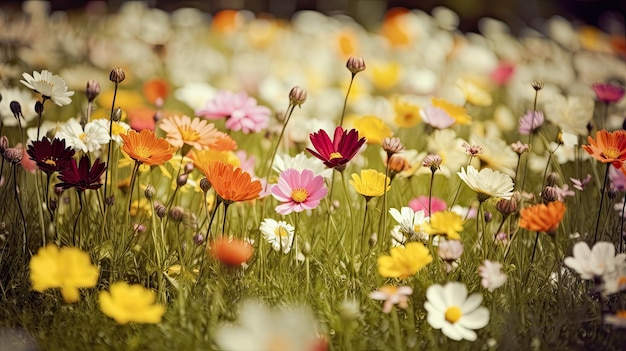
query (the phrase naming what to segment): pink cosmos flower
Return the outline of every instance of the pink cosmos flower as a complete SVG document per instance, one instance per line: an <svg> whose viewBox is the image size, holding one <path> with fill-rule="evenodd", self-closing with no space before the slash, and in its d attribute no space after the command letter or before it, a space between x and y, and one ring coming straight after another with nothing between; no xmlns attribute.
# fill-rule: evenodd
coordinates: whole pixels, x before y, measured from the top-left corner
<svg viewBox="0 0 626 351"><path fill-rule="evenodd" d="M520 134L524 135L528 135L543 125L545 120L543 112L530 110L520 119L518 130Z"/></svg>
<svg viewBox="0 0 626 351"><path fill-rule="evenodd" d="M429 106L420 111L421 116L424 122L430 125L434 128L443 129L447 128L453 125L457 121L449 115L446 111L438 107Z"/></svg>
<svg viewBox="0 0 626 351"><path fill-rule="evenodd" d="M594 91L598 100L607 104L611 103L615 103L619 101L625 94L625 89L619 86L612 84L597 83L592 85Z"/></svg>
<svg viewBox="0 0 626 351"><path fill-rule="evenodd" d="M574 178L570 177L570 179L572 183L574 188L580 191L583 191L587 185L588 185L591 180L591 174L587 174L585 178L581 179ZM618 171L613 167L611 168L615 171L613 173L617 174L622 173ZM622 184L622 185L626 185L626 184ZM624 189L620 190L623 191Z"/></svg>
<svg viewBox="0 0 626 351"><path fill-rule="evenodd" d="M510 79L513 75L515 71L515 66L511 63L503 62L498 64L496 68L491 72L490 76L492 80L498 85L503 85L507 84Z"/></svg>
<svg viewBox="0 0 626 351"><path fill-rule="evenodd" d="M316 208L319 204L321 199L326 195L328 191L324 183L324 178L321 176L315 176L311 170L306 169L302 171L290 168L281 173L277 184L272 187L271 192L275 199L283 203L274 208L277 213L285 215L294 212L299 212Z"/></svg>
<svg viewBox="0 0 626 351"><path fill-rule="evenodd" d="M205 108L197 111L196 115L211 119L226 118L225 127L231 130L238 131L240 130L247 134L253 132L258 132L267 126L271 110L267 107L257 105L257 101L253 98L248 96L246 92L235 93L228 91L220 91L213 100L208 101Z"/></svg>
<svg viewBox="0 0 626 351"><path fill-rule="evenodd" d="M611 165L611 167L609 167L609 178L613 187L618 191L622 191L626 190L626 176L623 172Z"/></svg>
<svg viewBox="0 0 626 351"><path fill-rule="evenodd" d="M428 208L429 200L427 196L422 196L409 200L408 206L416 212L423 211L428 218L431 214L428 212ZM432 197L431 202L431 208L433 213L447 209L446 201L436 197Z"/></svg>

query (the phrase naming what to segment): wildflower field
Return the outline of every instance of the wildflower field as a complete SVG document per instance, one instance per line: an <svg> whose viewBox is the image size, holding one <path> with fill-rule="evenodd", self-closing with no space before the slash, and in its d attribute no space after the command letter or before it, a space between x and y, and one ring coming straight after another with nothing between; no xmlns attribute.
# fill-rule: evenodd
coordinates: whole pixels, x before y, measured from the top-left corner
<svg viewBox="0 0 626 351"><path fill-rule="evenodd" d="M458 31L459 16L442 6L429 12L393 8L376 28L364 28L351 18L302 10L289 21L227 9L212 15L188 8L166 13L140 2L126 2L117 13L108 13L96 3L80 12L50 13L45 2L25 2L21 13L0 13L0 350L592 350L623 350L626 346L626 268L624 242L626 175L626 102L624 98L626 46L623 18L602 29L554 17L514 35L500 20L482 18L477 34Z"/></svg>

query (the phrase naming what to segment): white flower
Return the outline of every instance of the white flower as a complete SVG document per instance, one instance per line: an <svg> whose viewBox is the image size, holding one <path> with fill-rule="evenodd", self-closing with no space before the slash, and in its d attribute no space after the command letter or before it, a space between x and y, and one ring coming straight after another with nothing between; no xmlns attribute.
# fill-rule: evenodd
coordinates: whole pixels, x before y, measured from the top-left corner
<svg viewBox="0 0 626 351"><path fill-rule="evenodd" d="M35 112L34 108L36 101L33 97L33 93L25 89L15 88L0 88L0 96L2 96L2 101L0 101L0 119L4 126L10 127L17 126L17 120L14 116L10 108L10 104L13 100L19 102L22 108L22 114L24 119L21 123L23 127L30 121L34 119L37 115Z"/></svg>
<svg viewBox="0 0 626 351"><path fill-rule="evenodd" d="M100 150L100 145L109 143L109 138L108 129L97 123L91 122L86 125L84 131L83 129L78 121L74 119L71 119L66 122L56 134L55 137L57 138L66 140L66 144L76 150L79 150L85 152L94 152Z"/></svg>
<svg viewBox="0 0 626 351"><path fill-rule="evenodd" d="M587 126L593 117L594 102L592 98L586 97L571 96L566 98L560 95L552 98L545 105L545 111L547 120L558 126L561 130L579 135L588 135Z"/></svg>
<svg viewBox="0 0 626 351"><path fill-rule="evenodd" d="M405 235L410 241L426 240L427 236L421 229L421 225L426 221L426 218L423 211L419 211L415 212L411 207L402 207L400 211L394 208L390 208L389 212L392 216L400 225L400 232Z"/></svg>
<svg viewBox="0 0 626 351"><path fill-rule="evenodd" d="M507 275L502 272L502 264L497 262L492 262L488 260L485 260L482 265L478 268L480 277L482 278L481 283L483 287L487 289L491 292L505 283L507 279Z"/></svg>
<svg viewBox="0 0 626 351"><path fill-rule="evenodd" d="M130 126L124 122L119 121L117 122L113 122L112 133L112 140L121 145L122 141L120 134L125 134L130 130ZM96 119L91 122L98 126L104 130L106 130L107 134L108 134L110 126L110 119L99 118L101 119Z"/></svg>
<svg viewBox="0 0 626 351"><path fill-rule="evenodd" d="M476 134L472 134L470 138L470 145L481 145L484 151L484 152L476 156L485 167L493 169L511 176L515 175L514 170L518 161L518 156L501 136L492 132L490 135L480 136Z"/></svg>
<svg viewBox="0 0 626 351"><path fill-rule="evenodd" d="M293 157L286 154L284 156L276 155L273 165L273 170L280 174L287 169L292 168L301 171L307 169L312 171L316 175L320 175L326 179L330 179L332 175L333 169L325 166L319 159L311 157L307 157L305 153L302 152Z"/></svg>
<svg viewBox="0 0 626 351"><path fill-rule="evenodd" d="M21 75L25 79L20 81L24 85L40 94L45 98L50 98L57 106L69 105L71 101L70 97L74 95L74 91L69 91L64 80L59 75L54 75L50 72L44 69L41 73L34 71L32 76L26 72Z"/></svg>
<svg viewBox="0 0 626 351"><path fill-rule="evenodd" d="M473 330L479 329L485 327L489 321L489 311L486 307L480 306L482 299L482 295L478 293L471 294L468 298L466 286L462 283L456 282L450 282L443 286L437 284L431 285L427 290L426 294L427 300L424 305L428 313L427 318L428 323L435 329L441 329L444 335L454 340L460 340L464 339L472 341L476 340L477 335Z"/></svg>
<svg viewBox="0 0 626 351"><path fill-rule="evenodd" d="M615 248L613 244L608 242L597 242L591 250L586 242L579 242L574 245L573 252L573 257L566 257L564 261L565 265L578 273L582 279L591 280L598 277L615 272L626 259L626 254L621 254L615 255Z"/></svg>
<svg viewBox="0 0 626 351"><path fill-rule="evenodd" d="M230 324L219 326L214 335L214 339L220 350L246 351L253 350L273 350L300 351L311 350L317 341L316 333L317 327L314 319L309 311L301 309L272 310L255 302L249 301L243 303L239 310L238 320L236 324Z"/></svg>
<svg viewBox="0 0 626 351"><path fill-rule="evenodd" d="M370 293L369 296L371 299L384 301L382 312L387 313L391 312L392 307L397 304L400 308L406 309L408 306L408 298L412 295L413 291L412 287L404 286L399 287L387 285L382 287L378 290Z"/></svg>
<svg viewBox="0 0 626 351"><path fill-rule="evenodd" d="M443 240L439 243L437 252L439 257L446 263L446 271L449 272L455 267L458 266L457 260L458 260L464 251L464 247L462 242L458 240Z"/></svg>
<svg viewBox="0 0 626 351"><path fill-rule="evenodd" d="M500 197L506 199L510 199L513 194L513 190L514 186L512 178L510 176L488 168L484 168L480 172L470 165L466 169L462 168L458 175L466 184L469 187L480 195L482 194L488 197Z"/></svg>
<svg viewBox="0 0 626 351"><path fill-rule="evenodd" d="M277 221L267 217L261 224L259 229L267 242L270 243L275 251L281 251L286 254L290 252L292 243L294 239L294 234L295 228L291 225L284 221Z"/></svg>

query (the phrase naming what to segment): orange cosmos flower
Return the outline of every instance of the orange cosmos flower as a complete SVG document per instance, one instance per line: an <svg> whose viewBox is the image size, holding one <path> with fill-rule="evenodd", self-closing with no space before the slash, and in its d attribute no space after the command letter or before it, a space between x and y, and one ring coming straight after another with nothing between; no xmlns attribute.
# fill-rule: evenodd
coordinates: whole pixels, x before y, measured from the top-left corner
<svg viewBox="0 0 626 351"><path fill-rule="evenodd" d="M159 78L155 78L149 80L145 82L142 88L144 96L151 104L156 105L162 105L164 100L168 97L170 88L168 83L166 80Z"/></svg>
<svg viewBox="0 0 626 351"><path fill-rule="evenodd" d="M214 125L206 120L198 118L191 119L187 116L174 115L162 120L160 128L167 133L166 137L172 146L179 148L186 144L191 146L199 150L208 147L217 141L223 133L217 130Z"/></svg>
<svg viewBox="0 0 626 351"><path fill-rule="evenodd" d="M130 157L137 162L148 165L160 165L172 158L173 154L171 146L168 141L162 138L157 138L154 132L150 130L143 130L139 133L131 129L127 134L119 134L123 141L122 150Z"/></svg>
<svg viewBox="0 0 626 351"><path fill-rule="evenodd" d="M213 258L219 261L223 264L230 267L237 267L248 261L253 256L253 247L247 242L236 238L230 239L224 236L222 236L211 243L209 246L210 253Z"/></svg>
<svg viewBox="0 0 626 351"><path fill-rule="evenodd" d="M599 130L596 134L595 140L590 136L588 136L588 141L590 145L583 145L582 147L593 157L603 163L612 163L615 168L620 168L626 159L626 131L620 130L612 132L608 132L605 130Z"/></svg>
<svg viewBox="0 0 626 351"><path fill-rule="evenodd" d="M563 202L556 201L546 204L548 205L542 204L534 205L521 210L521 218L519 222L519 227L538 232L545 232L551 235L555 233L564 215L566 208Z"/></svg>
<svg viewBox="0 0 626 351"><path fill-rule="evenodd" d="M254 199L258 197L262 189L261 181L257 180L253 181L249 173L245 172L240 168L220 161L210 163L208 167L204 170L206 177L220 198L228 204L235 202L246 201Z"/></svg>
<svg viewBox="0 0 626 351"><path fill-rule="evenodd" d="M217 139L214 143L209 146L210 149L218 151L233 151L237 150L238 146L236 141L233 139L227 134L222 133Z"/></svg>

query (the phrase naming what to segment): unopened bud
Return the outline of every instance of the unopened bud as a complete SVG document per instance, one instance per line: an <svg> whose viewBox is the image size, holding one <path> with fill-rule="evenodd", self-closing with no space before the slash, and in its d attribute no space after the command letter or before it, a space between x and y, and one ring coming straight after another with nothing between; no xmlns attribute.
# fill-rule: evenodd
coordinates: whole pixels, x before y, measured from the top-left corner
<svg viewBox="0 0 626 351"><path fill-rule="evenodd" d="M115 69L114 67L110 73L110 77L109 78L113 83L118 84L125 80L125 72L122 68L116 67Z"/></svg>
<svg viewBox="0 0 626 351"><path fill-rule="evenodd" d="M151 184L148 184L144 192L145 197L149 200L152 200L154 196L156 191L155 187Z"/></svg>
<svg viewBox="0 0 626 351"><path fill-rule="evenodd" d="M382 144L382 149L387 153L388 157L391 157L392 155L397 153L405 149L404 145L402 143L399 138L395 137L388 137L383 139Z"/></svg>
<svg viewBox="0 0 626 351"><path fill-rule="evenodd" d="M111 117L114 122L118 122L121 120L122 116L122 109L118 107L114 109Z"/></svg>
<svg viewBox="0 0 626 351"><path fill-rule="evenodd" d="M294 86L291 90L289 94L289 96L290 104L294 106L300 106L306 101L307 97L307 91L304 89L298 86Z"/></svg>
<svg viewBox="0 0 626 351"><path fill-rule="evenodd" d="M105 203L110 206L112 206L115 202L115 197L116 196L112 195L110 196L105 199Z"/></svg>
<svg viewBox="0 0 626 351"><path fill-rule="evenodd" d="M539 91L540 90L544 87L544 83L539 81L533 81L531 84L531 85L535 91Z"/></svg>
<svg viewBox="0 0 626 351"><path fill-rule="evenodd" d="M22 111L20 103L16 101L11 101L9 107L10 105L10 109L16 119L19 119L22 115Z"/></svg>
<svg viewBox="0 0 626 351"><path fill-rule="evenodd" d="M493 214L489 211L485 211L484 214L484 219L486 223L490 223L493 219Z"/></svg>
<svg viewBox="0 0 626 351"><path fill-rule="evenodd" d="M44 108L44 104L40 101L36 101L34 108L35 112L39 115L43 114Z"/></svg>
<svg viewBox="0 0 626 351"><path fill-rule="evenodd" d="M158 205L156 206L155 207L155 211L156 215L160 218L164 218L167 213L167 209L162 205Z"/></svg>
<svg viewBox="0 0 626 351"><path fill-rule="evenodd" d="M551 172L548 176L546 182L548 186L553 186L557 185L560 180L560 178L559 174L555 172Z"/></svg>
<svg viewBox="0 0 626 351"><path fill-rule="evenodd" d="M442 162L442 157L438 155L434 154L429 154L424 158L423 162L423 166L427 168L430 168L433 173L437 170L438 170Z"/></svg>
<svg viewBox="0 0 626 351"><path fill-rule="evenodd" d="M185 185L187 182L188 178L188 174L184 173L186 174L182 174L177 177L177 186L181 187Z"/></svg>
<svg viewBox="0 0 626 351"><path fill-rule="evenodd" d="M89 80L86 85L86 90L85 90L87 98L89 102L93 102L100 92L100 87L99 83L95 80Z"/></svg>
<svg viewBox="0 0 626 351"><path fill-rule="evenodd" d="M19 147L9 147L11 148L6 148L3 154L5 159L11 163L15 164L20 163L22 159L23 153L22 149Z"/></svg>
<svg viewBox="0 0 626 351"><path fill-rule="evenodd" d="M546 186L541 194L543 202L546 204L550 202L556 201L558 198L558 193L555 186Z"/></svg>
<svg viewBox="0 0 626 351"><path fill-rule="evenodd" d="M180 222L182 221L184 216L184 212L185 212L183 208L179 206L176 206L171 208L168 212L168 216L172 221L176 222Z"/></svg>
<svg viewBox="0 0 626 351"><path fill-rule="evenodd" d="M204 193L208 192L209 189L210 191L211 185L207 178L202 178L200 181L200 187Z"/></svg>
<svg viewBox="0 0 626 351"><path fill-rule="evenodd" d="M198 245L203 245L205 241L203 234L199 233L193 236L193 242Z"/></svg>
<svg viewBox="0 0 626 351"><path fill-rule="evenodd" d="M366 67L364 59L360 57L350 57L347 62L346 65L347 69L354 75L361 71L365 70Z"/></svg>
<svg viewBox="0 0 626 351"><path fill-rule="evenodd" d="M391 174L396 174L401 172L405 170L409 167L408 163L404 157L397 155L392 155L390 159L389 160L387 165Z"/></svg>
<svg viewBox="0 0 626 351"><path fill-rule="evenodd" d="M504 216L507 216L516 212L517 212L519 204L517 199L515 197L511 197L511 199L500 199L496 205L496 209Z"/></svg>
<svg viewBox="0 0 626 351"><path fill-rule="evenodd" d="M184 168L183 170L184 174L189 174L193 172L194 168L194 164L190 162L190 163L185 164Z"/></svg>

